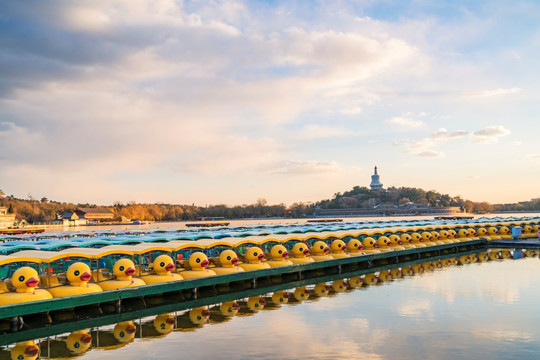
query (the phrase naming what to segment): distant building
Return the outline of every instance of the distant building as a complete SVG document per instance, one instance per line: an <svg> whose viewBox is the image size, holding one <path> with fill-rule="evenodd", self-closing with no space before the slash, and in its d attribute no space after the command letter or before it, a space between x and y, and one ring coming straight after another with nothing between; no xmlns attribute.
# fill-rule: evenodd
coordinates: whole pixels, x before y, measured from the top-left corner
<svg viewBox="0 0 540 360"><path fill-rule="evenodd" d="M377 172L377 168L376 165L374 169L374 173L371 177L372 180L370 185L371 189L371 191L379 191L383 190L383 185L380 181L380 180L379 176Z"/></svg>
<svg viewBox="0 0 540 360"><path fill-rule="evenodd" d="M0 207L0 228L13 227L15 222L15 214L8 214L8 208L4 207Z"/></svg>
<svg viewBox="0 0 540 360"><path fill-rule="evenodd" d="M350 207L335 209L324 209L319 206L316 207L313 215L316 217L338 217L336 216L349 217L376 216L403 216L426 215L452 215L461 213L461 207L431 207L425 204L421 204L409 202L405 204L398 205L386 203L377 205L370 208L361 208L355 207L354 202L352 197L344 197L341 206L345 205ZM371 191L382 192L388 191L383 189L383 185L380 181L376 166L374 167L374 173L371 177L372 180L370 185Z"/></svg>
<svg viewBox="0 0 540 360"><path fill-rule="evenodd" d="M112 220L114 217L114 213L108 209L101 207L97 207L93 208L78 208L74 213L80 218L84 217L88 221L101 221Z"/></svg>
<svg viewBox="0 0 540 360"><path fill-rule="evenodd" d="M73 212L71 213L57 214L57 219L62 221L62 225L65 226L71 226L86 225L87 223L87 219L83 217L79 217L76 213L77 212Z"/></svg>

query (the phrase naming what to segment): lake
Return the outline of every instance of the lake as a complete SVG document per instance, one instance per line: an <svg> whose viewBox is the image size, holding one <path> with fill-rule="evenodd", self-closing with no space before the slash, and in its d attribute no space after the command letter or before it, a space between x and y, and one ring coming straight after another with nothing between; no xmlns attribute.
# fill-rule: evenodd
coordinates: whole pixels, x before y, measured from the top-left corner
<svg viewBox="0 0 540 360"><path fill-rule="evenodd" d="M219 307L211 305L209 322L194 311L192 320L201 323L194 326L187 311L170 314L177 322L159 338L153 327L157 320L155 316L133 321L135 339L130 342L121 343L114 339L115 346L104 346L108 335L110 339L115 324L90 330L92 346L80 359L114 358L119 359L245 359L249 358L266 359L419 359L522 359L537 358L540 351L540 313L537 308L540 291L540 263L538 257L515 260L501 260L441 268L375 285L331 291L321 296L315 295L313 291L307 300L297 300L291 288L288 304L274 305L269 293L266 297L266 307L259 311L250 310L245 300L239 300L240 310L236 316L226 318L220 314ZM65 341L67 335L41 340L41 358L47 358L52 344ZM8 358L10 347L0 353L0 359ZM154 337L139 338L153 332Z"/></svg>

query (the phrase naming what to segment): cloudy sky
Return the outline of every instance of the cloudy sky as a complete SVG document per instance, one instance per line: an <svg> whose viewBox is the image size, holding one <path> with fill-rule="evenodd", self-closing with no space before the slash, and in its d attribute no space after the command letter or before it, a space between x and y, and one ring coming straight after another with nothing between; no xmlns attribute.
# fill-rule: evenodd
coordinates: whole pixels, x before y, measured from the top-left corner
<svg viewBox="0 0 540 360"><path fill-rule="evenodd" d="M18 197L47 197L54 200L106 204L122 201L210 204L244 204L264 197L271 203L320 200L358 185L368 186L374 165L378 166L384 186L413 186L489 202L515 202L540 196L540 121L539 117L540 80L540 3L533 1L442 1L438 0L326 1L271 1L71 0L37 1L0 1L0 190Z"/></svg>

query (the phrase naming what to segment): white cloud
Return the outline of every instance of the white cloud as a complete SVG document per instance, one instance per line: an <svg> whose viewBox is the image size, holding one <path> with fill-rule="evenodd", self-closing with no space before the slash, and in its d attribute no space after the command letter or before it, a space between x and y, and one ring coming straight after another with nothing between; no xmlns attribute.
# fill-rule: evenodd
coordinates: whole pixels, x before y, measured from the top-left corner
<svg viewBox="0 0 540 360"><path fill-rule="evenodd" d="M269 172L273 174L284 175L288 174L299 175L303 175L322 174L329 173L333 174L358 169L357 167L341 165L335 161L287 161L274 164L266 169Z"/></svg>
<svg viewBox="0 0 540 360"><path fill-rule="evenodd" d="M298 133L299 137L307 139L337 138L342 137L349 137L357 135L355 132L345 128L339 127L335 127L323 125L312 124L305 126L299 134Z"/></svg>
<svg viewBox="0 0 540 360"><path fill-rule="evenodd" d="M497 142L499 137L505 136L511 134L510 130L507 129L499 125L494 126L489 126L483 129L473 132L472 134L474 138L474 142L479 143L488 143Z"/></svg>
<svg viewBox="0 0 540 360"><path fill-rule="evenodd" d="M514 141L513 140L512 145L517 146L522 146L523 144L523 142L521 141Z"/></svg>
<svg viewBox="0 0 540 360"><path fill-rule="evenodd" d="M525 157L528 161L529 160L534 163L540 163L540 154L532 154Z"/></svg>
<svg viewBox="0 0 540 360"><path fill-rule="evenodd" d="M358 106L354 106L356 107L346 108L344 108L337 111L339 112L346 115L356 115L361 113L362 112L362 108Z"/></svg>
<svg viewBox="0 0 540 360"><path fill-rule="evenodd" d="M495 142L499 137L508 135L511 131L499 125L494 126L489 126L483 129L470 133L464 130L456 130L451 132L444 128L440 128L428 137L413 141L406 139L395 141L391 144L394 146L404 145L405 149L404 152L424 157L441 157L445 156L445 153L431 149L437 144L443 141L451 141L463 138L469 137L476 143L484 143Z"/></svg>
<svg viewBox="0 0 540 360"><path fill-rule="evenodd" d="M494 126L489 126L483 129L473 132L473 135L478 136L495 137L504 136L510 134L510 130L507 129L502 126L498 125Z"/></svg>
<svg viewBox="0 0 540 360"><path fill-rule="evenodd" d="M441 128L436 131L430 136L433 139L455 139L464 137L470 134L466 131L462 130L457 130L452 132L448 132L445 128Z"/></svg>
<svg viewBox="0 0 540 360"><path fill-rule="evenodd" d="M521 91L522 89L515 87L511 88L507 88L507 89L502 88L487 90L485 90L470 92L465 93L465 96L474 98L491 97L496 96L516 93Z"/></svg>
<svg viewBox="0 0 540 360"><path fill-rule="evenodd" d="M417 153L416 155L423 157L443 157L446 155L442 152L440 152L432 150L427 150Z"/></svg>
<svg viewBox="0 0 540 360"><path fill-rule="evenodd" d="M395 117L388 120L387 121L388 123L409 127L421 127L424 123L421 121L411 120L413 119L402 117Z"/></svg>

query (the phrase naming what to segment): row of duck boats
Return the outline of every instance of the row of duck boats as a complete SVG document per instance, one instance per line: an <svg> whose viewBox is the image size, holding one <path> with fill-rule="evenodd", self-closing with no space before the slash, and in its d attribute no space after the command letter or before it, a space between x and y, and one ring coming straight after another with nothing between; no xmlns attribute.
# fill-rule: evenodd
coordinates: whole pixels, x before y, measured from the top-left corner
<svg viewBox="0 0 540 360"><path fill-rule="evenodd" d="M512 239L511 229L506 226L475 227L431 231L426 228L415 228L405 232L401 230L367 234L333 233L322 238L318 235L289 238L264 237L259 239L235 239L235 242L211 239L194 242L171 241L163 244L145 244L118 246L107 246L100 248L72 248L59 251L43 251L27 250L0 257L0 268L5 277L0 284L0 305L5 305L99 292L159 283L271 268L369 254L410 249L476 240L482 238L487 240ZM536 236L535 231L540 231L540 225L527 224L521 229L524 237Z"/></svg>
<svg viewBox="0 0 540 360"><path fill-rule="evenodd" d="M35 359L39 357L53 359L59 358L66 359L77 357L91 350L115 350L130 344L137 339L150 339L163 337L175 332L187 332L194 331L210 324L214 325L226 322L235 317L251 316L265 310L275 310L287 305L296 305L305 301L316 301L325 297L330 297L370 286L386 284L394 280L423 274L447 267L511 258L510 251L492 251L447 258L442 260L429 261L410 266L399 267L347 278L284 290L276 291L272 293L218 303L213 305L197 307L176 313L161 314L138 321L130 320L99 328L78 330L67 334L16 343L0 350L0 359Z"/></svg>

